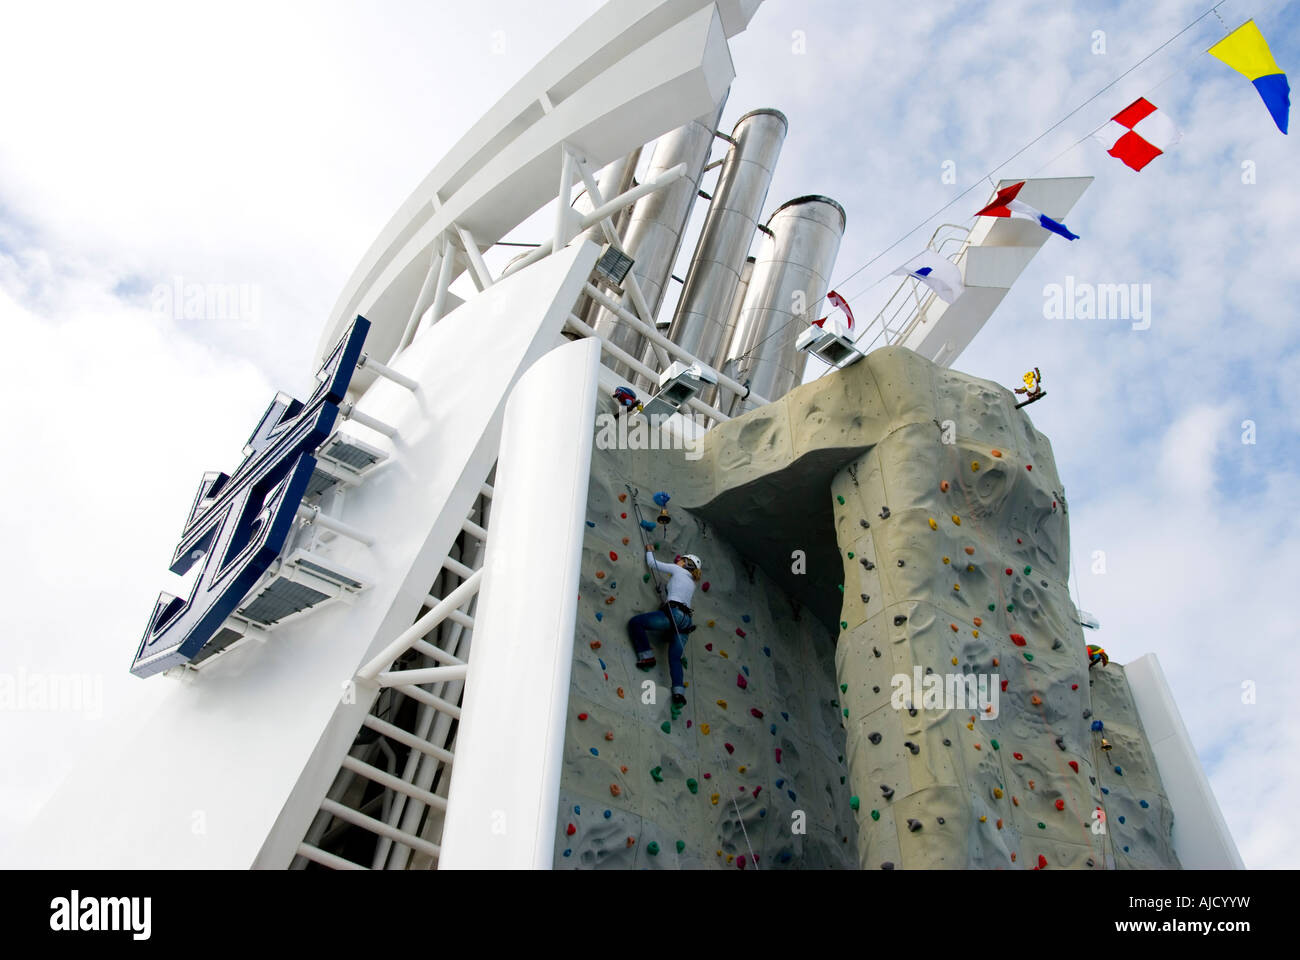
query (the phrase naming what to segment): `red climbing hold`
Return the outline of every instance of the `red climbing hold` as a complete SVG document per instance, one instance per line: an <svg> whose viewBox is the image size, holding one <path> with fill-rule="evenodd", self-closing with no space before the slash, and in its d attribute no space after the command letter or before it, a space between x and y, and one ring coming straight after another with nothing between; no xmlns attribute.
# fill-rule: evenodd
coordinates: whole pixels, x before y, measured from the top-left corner
<svg viewBox="0 0 1300 960"><path fill-rule="evenodd" d="M737 686L742 689L747 688L747 681L743 674L737 674Z"/></svg>
<svg viewBox="0 0 1300 960"><path fill-rule="evenodd" d="M1023 755L1018 752L1014 752L1012 757L1018 761L1023 760Z"/></svg>
<svg viewBox="0 0 1300 960"><path fill-rule="evenodd" d="M1076 683L1072 684L1072 690L1076 690L1078 689L1078 685L1079 684Z"/></svg>
<svg viewBox="0 0 1300 960"><path fill-rule="evenodd" d="M750 710L752 716L753 716L757 719L762 719L764 715L762 711L755 707Z"/></svg>
<svg viewBox="0 0 1300 960"><path fill-rule="evenodd" d="M626 519L628 515L624 512L620 514L620 518L622 519Z"/></svg>
<svg viewBox="0 0 1300 960"><path fill-rule="evenodd" d="M1076 774L1079 770L1079 767L1077 761L1071 760L1067 762L1068 764Z"/></svg>
<svg viewBox="0 0 1300 960"><path fill-rule="evenodd" d="M1008 680L1005 679L1001 681L1001 689L1004 693L1007 690Z"/></svg>
<svg viewBox="0 0 1300 960"><path fill-rule="evenodd" d="M1027 463L1026 467L1027 471L1032 471L1032 465L1028 465Z"/></svg>
<svg viewBox="0 0 1300 960"><path fill-rule="evenodd" d="M576 832L576 827L571 823L569 823L566 828L566 834L570 836L574 835Z"/></svg>
<svg viewBox="0 0 1300 960"><path fill-rule="evenodd" d="M597 650L601 648L602 642L598 640L591 642L589 646L593 650Z"/></svg>
<svg viewBox="0 0 1300 960"><path fill-rule="evenodd" d="M702 583L701 588L703 592L708 592L710 588L710 582L706 581Z"/></svg>
<svg viewBox="0 0 1300 960"><path fill-rule="evenodd" d="M713 646L710 642L705 644L705 649L708 651L712 651Z"/></svg>
<svg viewBox="0 0 1300 960"><path fill-rule="evenodd" d="M737 856L736 862L738 869L745 869L746 858L744 854Z"/></svg>
<svg viewBox="0 0 1300 960"><path fill-rule="evenodd" d="M1038 868L1041 869L1046 868L1047 864L1047 860L1041 853L1038 857Z"/></svg>
<svg viewBox="0 0 1300 960"><path fill-rule="evenodd" d="M737 627L735 631L736 635L743 638L747 635L744 630L738 627Z"/></svg>
<svg viewBox="0 0 1300 960"><path fill-rule="evenodd" d="M775 757L776 763L780 764L782 756L782 748L775 748Z"/></svg>
<svg viewBox="0 0 1300 960"><path fill-rule="evenodd" d="M610 550L609 554L610 560L615 562L618 560L618 556L616 552Z"/></svg>
<svg viewBox="0 0 1300 960"><path fill-rule="evenodd" d="M1010 637L1013 643L1017 646L1026 646L1026 639L1021 635L1017 633L1011 633Z"/></svg>
<svg viewBox="0 0 1300 960"><path fill-rule="evenodd" d="M752 796L756 799L761 791L763 787L761 785L754 788L752 792Z"/></svg>
<svg viewBox="0 0 1300 960"><path fill-rule="evenodd" d="M1013 570L1010 568L1006 568L1005 571L1006 575L1010 576L1013 575Z"/></svg>
<svg viewBox="0 0 1300 960"><path fill-rule="evenodd" d="M1017 542L1018 544L1022 544L1022 540L1019 538L1017 538Z"/></svg>
<svg viewBox="0 0 1300 960"><path fill-rule="evenodd" d="M734 747L731 743L727 742L728 743L724 743L724 747L729 754L734 754Z"/></svg>
<svg viewBox="0 0 1300 960"><path fill-rule="evenodd" d="M1056 809L1059 811L1063 811L1065 808L1065 803L1063 799L1058 798L1055 802Z"/></svg>
<svg viewBox="0 0 1300 960"><path fill-rule="evenodd" d="M584 712L578 714L578 719L581 721L586 721L588 718L588 714Z"/></svg>

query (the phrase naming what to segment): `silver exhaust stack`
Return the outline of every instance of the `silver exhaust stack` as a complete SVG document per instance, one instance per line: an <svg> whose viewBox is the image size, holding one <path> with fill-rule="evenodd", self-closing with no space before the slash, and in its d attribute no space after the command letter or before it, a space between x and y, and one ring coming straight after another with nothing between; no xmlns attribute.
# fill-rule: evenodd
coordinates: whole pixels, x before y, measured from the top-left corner
<svg viewBox="0 0 1300 960"><path fill-rule="evenodd" d="M750 387L752 392L774 401L793 389L802 379L808 355L796 349L796 340L809 324L822 316L824 301L846 223L846 214L838 202L824 196L812 195L793 199L781 205L768 220L769 235L763 241L722 371ZM756 407L750 400L739 400L733 404L729 415L736 416Z"/></svg>

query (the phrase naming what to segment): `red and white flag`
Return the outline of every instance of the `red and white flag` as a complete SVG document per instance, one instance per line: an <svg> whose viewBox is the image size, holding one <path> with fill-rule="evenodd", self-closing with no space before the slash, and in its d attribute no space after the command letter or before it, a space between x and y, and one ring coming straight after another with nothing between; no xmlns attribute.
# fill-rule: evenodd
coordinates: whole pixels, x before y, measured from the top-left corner
<svg viewBox="0 0 1300 960"><path fill-rule="evenodd" d="M1142 170L1151 160L1172 148L1181 138L1181 133L1167 115L1144 98L1139 98L1117 114L1093 136L1106 148L1108 153L1136 171Z"/></svg>

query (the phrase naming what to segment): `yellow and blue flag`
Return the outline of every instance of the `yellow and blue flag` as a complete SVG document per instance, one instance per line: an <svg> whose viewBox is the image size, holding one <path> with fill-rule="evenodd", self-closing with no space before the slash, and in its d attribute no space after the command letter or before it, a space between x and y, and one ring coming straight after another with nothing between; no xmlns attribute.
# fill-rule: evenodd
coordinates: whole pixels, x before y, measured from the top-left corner
<svg viewBox="0 0 1300 960"><path fill-rule="evenodd" d="M1285 74L1273 58L1266 41L1253 20L1248 20L1225 38L1209 48L1208 52L1252 81L1278 127L1285 135L1288 131L1289 107L1289 85Z"/></svg>

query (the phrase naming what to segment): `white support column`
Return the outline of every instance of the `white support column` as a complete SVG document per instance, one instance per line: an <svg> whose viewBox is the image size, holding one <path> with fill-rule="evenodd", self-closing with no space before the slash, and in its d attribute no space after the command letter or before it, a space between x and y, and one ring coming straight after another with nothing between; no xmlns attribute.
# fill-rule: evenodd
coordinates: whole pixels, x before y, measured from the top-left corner
<svg viewBox="0 0 1300 960"><path fill-rule="evenodd" d="M368 427L390 438L397 436L397 430L390 425L355 409L355 404L350 401L340 405L340 413L345 419L349 419Z"/></svg>
<svg viewBox="0 0 1300 960"><path fill-rule="evenodd" d="M373 546L375 542L373 537L321 512L320 507L303 505L298 508L297 516L310 524L314 524L368 546Z"/></svg>
<svg viewBox="0 0 1300 960"><path fill-rule="evenodd" d="M454 225L461 244L466 253L470 265L472 278L480 292L489 287L494 283L491 273L483 259L476 242L470 232L459 225Z"/></svg>
<svg viewBox="0 0 1300 960"><path fill-rule="evenodd" d="M467 680L442 841L441 869L550 869L553 860L591 457L594 439L593 422L599 379L599 342L577 341L552 349L523 375L506 402L494 492L492 530L518 531L518 535L489 537L484 564L484 587L477 608L471 671ZM503 816L507 830L493 829Z"/></svg>
<svg viewBox="0 0 1300 960"><path fill-rule="evenodd" d="M634 272L629 270L624 280L624 285L628 292L639 316L649 326L654 327L655 316L645 297ZM584 159L575 158L576 166L591 199L593 208L602 208L605 202L595 178ZM606 217L599 222L606 239L613 247L621 252L625 252L610 217ZM670 361L667 353L657 344L651 341L651 346L661 366L666 367Z"/></svg>
<svg viewBox="0 0 1300 960"><path fill-rule="evenodd" d="M363 353L357 363L357 368L367 368L372 370L377 374L414 392L418 387L418 382L411 378L395 370Z"/></svg>
<svg viewBox="0 0 1300 960"><path fill-rule="evenodd" d="M555 221L554 235L552 241L552 250L562 249L574 237L573 222L576 215L570 205L570 197L573 183L574 165L574 158L567 145L561 144L562 160Z"/></svg>
<svg viewBox="0 0 1300 960"><path fill-rule="evenodd" d="M412 341L421 317L429 305L435 285L441 269L442 259L441 248L435 244L432 250L429 267L405 328L396 348L389 360L394 358Z"/></svg>
<svg viewBox="0 0 1300 960"><path fill-rule="evenodd" d="M428 313L427 325L432 326L440 320L444 312L446 298L451 281L454 268L454 249L449 235L443 237L442 248L442 260L433 301Z"/></svg>

